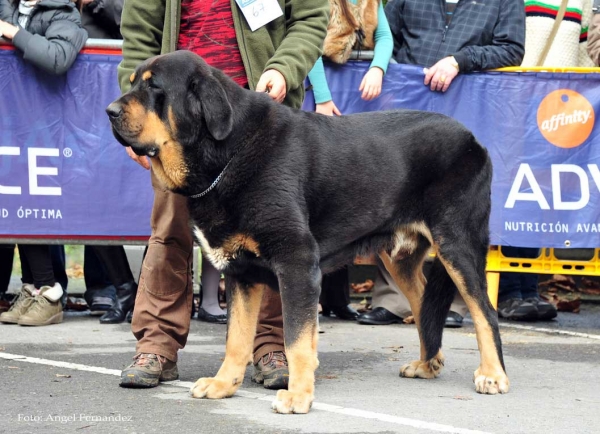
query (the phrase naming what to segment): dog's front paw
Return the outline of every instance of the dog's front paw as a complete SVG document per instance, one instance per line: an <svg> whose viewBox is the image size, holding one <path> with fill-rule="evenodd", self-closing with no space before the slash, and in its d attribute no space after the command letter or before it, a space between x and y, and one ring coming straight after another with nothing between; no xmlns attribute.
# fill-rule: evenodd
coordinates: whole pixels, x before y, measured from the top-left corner
<svg viewBox="0 0 600 434"><path fill-rule="evenodd" d="M400 372L400 377L429 379L436 378L440 374L445 363L445 359L441 351L433 358L426 362L419 360L414 361L401 367Z"/></svg>
<svg viewBox="0 0 600 434"><path fill-rule="evenodd" d="M240 383L235 381L224 381L216 378L199 378L190 390L191 395L196 398L220 399L230 397L235 393L238 388Z"/></svg>
<svg viewBox="0 0 600 434"><path fill-rule="evenodd" d="M275 399L272 404L272 408L274 412L284 414L304 414L308 413L312 405L314 397L312 394L306 393L293 393L287 390L279 390Z"/></svg>
<svg viewBox="0 0 600 434"><path fill-rule="evenodd" d="M481 367L474 372L474 380L476 392L484 394L489 394L508 393L510 385L509 380L505 373L503 372L492 374L483 372Z"/></svg>

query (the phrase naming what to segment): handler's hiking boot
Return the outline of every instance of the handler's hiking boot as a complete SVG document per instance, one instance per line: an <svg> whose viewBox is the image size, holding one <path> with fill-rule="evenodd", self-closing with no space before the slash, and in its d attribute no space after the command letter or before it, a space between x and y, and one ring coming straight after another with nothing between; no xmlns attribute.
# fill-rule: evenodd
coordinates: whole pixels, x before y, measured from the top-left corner
<svg viewBox="0 0 600 434"><path fill-rule="evenodd" d="M252 379L255 383L263 384L264 388L277 390L278 389L287 389L289 380L289 373L286 355L281 351L274 352L271 352L263 356L254 367L254 372Z"/></svg>
<svg viewBox="0 0 600 434"><path fill-rule="evenodd" d="M1 314L0 317L0 322L7 323L17 324L20 317L26 313L34 301L34 295L35 287L31 284L23 284L18 296L8 311Z"/></svg>
<svg viewBox="0 0 600 434"><path fill-rule="evenodd" d="M524 321L535 321L538 317L538 310L533 304L521 299L512 298L498 304L498 315L503 318L511 320Z"/></svg>
<svg viewBox="0 0 600 434"><path fill-rule="evenodd" d="M40 326L63 323L63 309L61 299L63 292L61 285L57 282L54 286L41 286L39 294L35 295L33 302L25 314L21 315L17 324L24 326Z"/></svg>
<svg viewBox="0 0 600 434"><path fill-rule="evenodd" d="M134 362L122 371L120 386L131 388L145 388L156 387L160 381L173 381L179 379L177 364L160 355L145 353L138 353L133 358Z"/></svg>

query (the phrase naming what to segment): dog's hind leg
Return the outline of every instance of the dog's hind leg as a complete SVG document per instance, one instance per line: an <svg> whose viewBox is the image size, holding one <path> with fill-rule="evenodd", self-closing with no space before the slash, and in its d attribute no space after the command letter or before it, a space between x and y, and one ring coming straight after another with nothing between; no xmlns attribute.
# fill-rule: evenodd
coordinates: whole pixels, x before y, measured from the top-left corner
<svg viewBox="0 0 600 434"><path fill-rule="evenodd" d="M247 366L252 357L253 345L264 287L261 283L246 287L233 278L228 277L226 281L228 297L228 323L225 360L214 378L199 378L191 389L192 397L199 398L221 399L232 396L240 386L243 381Z"/></svg>
<svg viewBox="0 0 600 434"><path fill-rule="evenodd" d="M307 250L294 256L293 261L276 265L282 302L285 348L290 372L288 390L279 390L275 399L272 404L272 409L278 413L308 413L311 407L314 396L315 371L318 367L317 348L318 339L317 320L317 312L320 289L321 274L318 263L318 255Z"/></svg>
<svg viewBox="0 0 600 434"><path fill-rule="evenodd" d="M400 370L400 376L414 378L436 378L440 373L444 364L444 356L439 349L432 355L427 355L425 337L422 330L422 300L425 284L425 277L422 270L425 258L430 246L429 242L421 235L414 233L412 236L415 248L410 255L398 260L393 260L391 256L385 252L380 253L380 258L387 270L394 279L397 285L409 301L418 331L421 345L420 359L402 366Z"/></svg>
<svg viewBox="0 0 600 434"><path fill-rule="evenodd" d="M422 360L427 361L432 365L433 373L439 374L439 370L435 370L436 362L444 363L444 358L441 352L443 331L445 322L456 291L456 288L437 256L433 261L427 281L422 299L419 324L421 341L421 354ZM420 363L414 362L405 367L400 374L406 377L418 377L423 378L419 373L417 367Z"/></svg>
<svg viewBox="0 0 600 434"><path fill-rule="evenodd" d="M507 393L509 389L509 380L505 372L497 314L492 305L487 294L487 288L485 274L486 250L485 246L468 247L469 239L457 240L444 239L444 245L438 249L438 257L459 290L469 310L475 326L477 339L481 360L480 367L474 372L474 381L477 392L487 394ZM472 255L465 255L465 251L470 251Z"/></svg>

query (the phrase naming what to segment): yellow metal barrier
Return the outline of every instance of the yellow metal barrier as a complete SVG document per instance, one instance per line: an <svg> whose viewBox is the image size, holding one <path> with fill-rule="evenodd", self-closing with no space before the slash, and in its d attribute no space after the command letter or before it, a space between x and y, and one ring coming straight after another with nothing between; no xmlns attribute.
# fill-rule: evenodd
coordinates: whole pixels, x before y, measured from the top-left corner
<svg viewBox="0 0 600 434"><path fill-rule="evenodd" d="M600 67L532 67L514 66L512 67L506 67L492 70L499 72L542 72L565 73L600 73Z"/></svg>
<svg viewBox="0 0 600 434"><path fill-rule="evenodd" d="M514 272L544 274L580 275L593 276L600 276L600 248L593 249L593 256L588 260L558 258L554 248L542 248L539 258L517 258L504 256L498 246L491 246L488 252L486 272L487 271L488 294L493 305L497 307L499 276L499 272Z"/></svg>
<svg viewBox="0 0 600 434"><path fill-rule="evenodd" d="M579 275L600 276L600 249L594 249L594 255L588 260L579 260L560 258L556 256L554 248L542 248L540 257L533 259L507 257L502 254L498 246L490 246L487 259L487 275L488 293L491 303L497 308L498 291L500 272L519 272L545 274ZM600 68L596 67L529 67L515 66L496 69L493 71L515 73L538 72L565 73L600 73Z"/></svg>

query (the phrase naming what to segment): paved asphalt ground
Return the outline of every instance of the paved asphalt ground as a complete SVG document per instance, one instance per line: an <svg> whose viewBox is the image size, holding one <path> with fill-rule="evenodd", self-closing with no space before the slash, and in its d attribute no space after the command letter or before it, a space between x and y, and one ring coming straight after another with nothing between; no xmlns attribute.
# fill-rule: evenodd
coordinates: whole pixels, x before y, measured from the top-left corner
<svg viewBox="0 0 600 434"><path fill-rule="evenodd" d="M320 350L315 403L309 415L281 415L270 412L270 403L275 393L250 382L250 367L242 387L233 398L217 401L192 399L188 393L189 385L199 377L215 375L224 354L225 326L208 324L193 320L188 345L180 354L179 365L181 380L152 389L132 390L118 387L120 369L130 364L136 342L127 325L103 325L85 313L68 313L63 324L37 328L0 324L0 433L360 433L600 433L600 304L583 304L581 314L560 313L558 321L532 324L502 324L505 359L512 389L508 395L488 396L475 394L472 377L479 360L474 330L470 323L461 329L445 330L444 341L446 368L437 380L419 380L398 378L399 365L418 357L418 335L413 325L367 326L329 318L321 320Z"/></svg>

